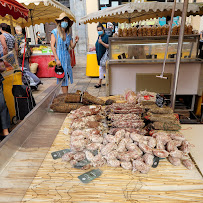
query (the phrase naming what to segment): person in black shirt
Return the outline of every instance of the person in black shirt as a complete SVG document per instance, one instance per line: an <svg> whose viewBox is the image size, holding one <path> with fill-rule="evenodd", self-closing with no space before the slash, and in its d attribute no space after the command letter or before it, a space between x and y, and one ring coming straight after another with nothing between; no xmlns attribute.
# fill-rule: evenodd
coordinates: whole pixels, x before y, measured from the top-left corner
<svg viewBox="0 0 203 203"><path fill-rule="evenodd" d="M40 37L40 32L38 32L40 31L36 32L36 38L35 41L36 39L36 44L42 44L42 39Z"/></svg>

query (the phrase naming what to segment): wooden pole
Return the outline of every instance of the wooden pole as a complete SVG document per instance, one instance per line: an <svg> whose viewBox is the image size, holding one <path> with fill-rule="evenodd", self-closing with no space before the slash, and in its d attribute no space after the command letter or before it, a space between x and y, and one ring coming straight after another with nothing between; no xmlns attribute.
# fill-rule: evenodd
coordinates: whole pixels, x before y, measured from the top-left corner
<svg viewBox="0 0 203 203"><path fill-rule="evenodd" d="M14 29L12 16L9 15L10 21L11 33L14 37L15 34ZM15 60L17 67L16 68L20 67L19 66L17 55L17 53L15 48L15 46L13 51Z"/></svg>

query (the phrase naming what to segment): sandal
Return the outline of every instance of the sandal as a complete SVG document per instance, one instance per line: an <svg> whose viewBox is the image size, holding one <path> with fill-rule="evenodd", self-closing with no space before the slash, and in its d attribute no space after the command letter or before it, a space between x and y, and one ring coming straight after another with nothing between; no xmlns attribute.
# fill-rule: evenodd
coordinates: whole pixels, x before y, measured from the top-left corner
<svg viewBox="0 0 203 203"><path fill-rule="evenodd" d="M102 85L98 84L93 87L97 88L100 88L101 86Z"/></svg>

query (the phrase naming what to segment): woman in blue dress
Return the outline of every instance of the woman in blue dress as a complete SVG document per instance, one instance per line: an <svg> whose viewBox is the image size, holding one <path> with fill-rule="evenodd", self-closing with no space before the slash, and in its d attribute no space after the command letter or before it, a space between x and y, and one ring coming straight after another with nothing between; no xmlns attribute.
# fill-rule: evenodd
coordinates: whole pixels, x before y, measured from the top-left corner
<svg viewBox="0 0 203 203"><path fill-rule="evenodd" d="M64 93L68 93L68 90L69 78L72 85L73 81L73 76L72 72L71 61L69 51L69 46L73 49L74 49L79 39L78 35L75 37L75 41L74 44L71 36L69 32L71 27L73 23L68 17L65 13L61 13L59 17L60 18L55 19L55 20L57 24L57 28L53 30L52 29L51 42L51 48L58 66L62 66L64 70L65 76L64 74L65 79L62 83L62 92ZM63 79L57 79L57 85Z"/></svg>

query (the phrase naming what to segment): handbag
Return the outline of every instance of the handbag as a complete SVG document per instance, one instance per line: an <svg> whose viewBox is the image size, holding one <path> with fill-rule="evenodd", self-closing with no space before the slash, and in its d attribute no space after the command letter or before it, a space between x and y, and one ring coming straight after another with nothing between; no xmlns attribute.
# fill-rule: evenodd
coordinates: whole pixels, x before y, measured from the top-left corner
<svg viewBox="0 0 203 203"><path fill-rule="evenodd" d="M102 67L106 67L106 63L109 59L109 49L106 49L106 51L102 57L100 61L100 66Z"/></svg>
<svg viewBox="0 0 203 203"><path fill-rule="evenodd" d="M64 77L64 73L65 74L62 66L55 66L55 74L54 74L56 78L60 78L60 79Z"/></svg>

